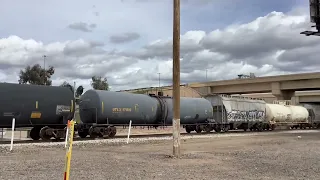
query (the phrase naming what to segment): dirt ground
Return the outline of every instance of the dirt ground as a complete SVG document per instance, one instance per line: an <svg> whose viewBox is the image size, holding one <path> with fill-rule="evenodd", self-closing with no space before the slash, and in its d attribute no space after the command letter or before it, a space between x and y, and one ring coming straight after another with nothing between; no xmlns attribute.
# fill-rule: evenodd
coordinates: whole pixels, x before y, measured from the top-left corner
<svg viewBox="0 0 320 180"><path fill-rule="evenodd" d="M250 135L241 137L235 137L229 136L204 139L195 139L181 140L181 147L182 159L171 159L172 151L172 141L148 142L136 144L100 145L94 145L90 144L73 147L71 174L70 179L115 180L129 179L133 180L140 179L153 180L168 179L206 179L210 180L215 179L244 179L248 180L267 179L273 180L292 179L312 179L316 180L320 179L320 132L301 131L298 133L287 133L263 134L254 136ZM42 179L58 180L63 178L65 151L62 147L29 148L18 148L12 152L0 151L0 157L1 161L0 168L0 179L17 179L21 180L26 179Z"/></svg>

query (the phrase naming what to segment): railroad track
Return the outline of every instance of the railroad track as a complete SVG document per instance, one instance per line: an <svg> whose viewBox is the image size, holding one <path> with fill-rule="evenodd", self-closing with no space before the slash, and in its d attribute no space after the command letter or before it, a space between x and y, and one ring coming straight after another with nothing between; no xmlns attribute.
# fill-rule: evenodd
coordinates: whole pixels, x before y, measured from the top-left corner
<svg viewBox="0 0 320 180"><path fill-rule="evenodd" d="M184 132L180 133L181 136L201 136L210 134L214 135L215 134L246 134L257 133L261 134L266 133L283 132L288 131L294 131L291 129L275 129L277 130L269 131L249 131L237 130L219 133L214 132L206 133L205 132L199 133L189 133L191 134ZM29 140L16 140L15 139L14 144L24 144L43 143L48 143L60 142L64 142L65 140L63 139L59 140L53 139L45 141L41 140L36 141L31 139L27 139ZM156 137L168 137L172 136L172 133L165 133L161 134L138 134L130 135L130 139L139 138L146 138L151 137L149 138ZM85 138L81 138L76 136L73 141L88 141L93 140L112 139L121 139L127 138L127 135L116 135L115 137L111 138L105 137L107 138L91 138L89 137ZM0 140L0 145L6 144L10 144L12 142L9 140L2 140L1 142ZM297 129L300 131L305 131L314 130L316 129Z"/></svg>
<svg viewBox="0 0 320 180"><path fill-rule="evenodd" d="M53 139L45 141L41 140L36 141L31 139L27 139L29 140L16 140L15 139L14 144L22 144L31 143L29 144L36 143L40 143L57 142L64 142L65 140L63 139L59 140ZM173 134L171 133L166 133L162 134L148 134L130 135L130 139L136 138L147 137L165 137L170 136ZM127 135L119 135L112 138L107 138L109 137L103 138L92 138L88 137L86 138L74 137L74 140L72 141L85 141L101 139L116 139L127 138ZM0 144L10 144L11 142L11 140L3 140L5 141L0 141ZM187 133L181 133L181 136L187 135ZM200 135L198 134L192 133L195 135Z"/></svg>

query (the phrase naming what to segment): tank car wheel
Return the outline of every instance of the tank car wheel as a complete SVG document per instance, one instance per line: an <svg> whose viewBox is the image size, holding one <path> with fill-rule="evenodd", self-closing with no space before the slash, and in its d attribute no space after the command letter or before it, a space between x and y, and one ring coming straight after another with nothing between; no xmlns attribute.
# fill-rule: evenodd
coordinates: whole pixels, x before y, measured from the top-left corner
<svg viewBox="0 0 320 180"><path fill-rule="evenodd" d="M211 125L206 125L204 129L206 133L210 133L212 130L213 129L209 126Z"/></svg>
<svg viewBox="0 0 320 180"><path fill-rule="evenodd" d="M30 134L29 134L32 139L35 140L39 140L40 138L40 134L39 136L40 130L41 129L34 127L33 127L30 132Z"/></svg>
<svg viewBox="0 0 320 180"><path fill-rule="evenodd" d="M55 130L54 135L53 137L57 140L60 140L61 139L61 135L59 133L61 132L56 131Z"/></svg>
<svg viewBox="0 0 320 180"><path fill-rule="evenodd" d="M117 131L116 132L116 127L109 127L108 137L114 137L115 136Z"/></svg>
<svg viewBox="0 0 320 180"><path fill-rule="evenodd" d="M88 134L88 132L86 131L81 131L83 132L78 132L79 137L84 138L86 138Z"/></svg>
<svg viewBox="0 0 320 180"><path fill-rule="evenodd" d="M191 126L187 125L186 124L185 129L187 133L191 133L193 130L193 128Z"/></svg>
<svg viewBox="0 0 320 180"><path fill-rule="evenodd" d="M259 130L259 132L263 131L263 127L262 124L258 124L256 128L258 132Z"/></svg>
<svg viewBox="0 0 320 180"><path fill-rule="evenodd" d="M198 133L201 133L202 131L200 126L198 124L196 127L196 130L194 130Z"/></svg>
<svg viewBox="0 0 320 180"><path fill-rule="evenodd" d="M185 129L187 133L191 133L191 132L190 128L186 127Z"/></svg>
<svg viewBox="0 0 320 180"><path fill-rule="evenodd" d="M221 131L221 129L218 125L214 130L216 131L214 132L220 133Z"/></svg>
<svg viewBox="0 0 320 180"><path fill-rule="evenodd" d="M226 126L223 127L223 132L228 132L230 128L227 124Z"/></svg>
<svg viewBox="0 0 320 180"><path fill-rule="evenodd" d="M97 136L98 135L94 132L94 128L92 127L90 127L89 130L89 134L91 138L96 138Z"/></svg>
<svg viewBox="0 0 320 180"><path fill-rule="evenodd" d="M273 124L271 126L270 124L270 129L271 131L275 130L276 126L277 125Z"/></svg>
<svg viewBox="0 0 320 180"><path fill-rule="evenodd" d="M50 140L51 138L51 136L47 135L46 131L51 128L48 127L46 126L42 128L41 128L40 132L40 136L42 140Z"/></svg>
<svg viewBox="0 0 320 180"><path fill-rule="evenodd" d="M94 134L89 134L90 136L90 138L97 138L98 136Z"/></svg>
<svg viewBox="0 0 320 180"><path fill-rule="evenodd" d="M98 135L99 138L100 136L100 138L104 136L104 134L100 132Z"/></svg>

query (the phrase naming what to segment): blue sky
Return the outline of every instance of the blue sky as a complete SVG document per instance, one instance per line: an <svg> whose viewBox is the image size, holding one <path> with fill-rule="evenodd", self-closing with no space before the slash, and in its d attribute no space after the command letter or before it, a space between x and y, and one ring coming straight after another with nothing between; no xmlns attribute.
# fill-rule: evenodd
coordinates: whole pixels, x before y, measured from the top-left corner
<svg viewBox="0 0 320 180"><path fill-rule="evenodd" d="M73 40L80 38L91 40L101 41L108 44L108 35L117 32L125 32L129 30L136 31L140 31L144 36L140 39L140 43L129 44L130 49L138 44L142 45L151 40L171 36L172 32L172 5L171 0L152 0L141 2L134 2L134 0L129 0L122 2L119 0L96 0L92 1L80 0L72 0L68 1L60 0L50 1L36 0L22 1L2 0L0 8L2 26L0 30L0 37L7 37L10 35L17 35L25 39L34 39L46 43L58 41ZM253 20L257 17L265 15L272 11L287 12L294 7L307 3L302 0L231 0L204 0L204 4L199 0L189 0L189 2L181 1L181 34L191 30L200 30L209 32L215 29L220 29L234 23L246 23ZM97 28L91 33L76 32L66 27L69 23L80 22L97 23ZM146 30L141 30L141 26L146 28ZM117 49L122 47L116 44ZM98 12L99 17L93 13Z"/></svg>
<svg viewBox="0 0 320 180"><path fill-rule="evenodd" d="M214 29L224 28L224 27L234 23L246 23L251 21L255 19L260 16L264 16L272 11L287 12L291 10L294 7L301 5L302 3L307 4L302 0L252 0L220 0L216 1L212 1L208 5L197 8L189 7L185 9L187 10L182 10L181 14L182 16L181 21L186 23L182 25L182 32L192 30L196 27L202 30L211 31ZM204 18L198 18L200 17L206 17Z"/></svg>
<svg viewBox="0 0 320 180"><path fill-rule="evenodd" d="M115 90L157 85L157 72L160 72L163 85L169 85L172 80L171 42L172 32L172 0L67 0L27 0L1 0L0 5L0 66L9 69L0 71L0 81L17 82L18 73L21 67L38 63L42 63L42 54L48 54L47 65L54 65L57 69L53 79L53 84L58 84L64 81L76 81L89 87L91 75L99 75L107 77ZM303 0L181 0L181 51L182 67L181 82L205 81L205 72L208 68L210 80L234 78L237 74L253 72L261 76L315 70L315 66L297 69L290 61L305 65L301 60L303 56L302 51L316 53L317 41L312 38L306 38L299 35L300 31L309 28L308 19L308 1ZM315 56L310 55L306 61L315 62ZM112 42L111 38L118 39L118 43ZM292 59L299 56L300 60ZM228 73L223 71L231 69Z"/></svg>

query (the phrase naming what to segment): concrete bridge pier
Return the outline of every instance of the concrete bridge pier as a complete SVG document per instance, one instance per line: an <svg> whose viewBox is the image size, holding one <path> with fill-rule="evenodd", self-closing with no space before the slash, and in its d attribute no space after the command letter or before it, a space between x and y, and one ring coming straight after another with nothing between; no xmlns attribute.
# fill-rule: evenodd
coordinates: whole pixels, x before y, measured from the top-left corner
<svg viewBox="0 0 320 180"><path fill-rule="evenodd" d="M295 96L295 91L293 90L281 90L281 87L279 82L274 82L271 84L272 94L273 95L278 99L276 100L291 100L292 97Z"/></svg>

